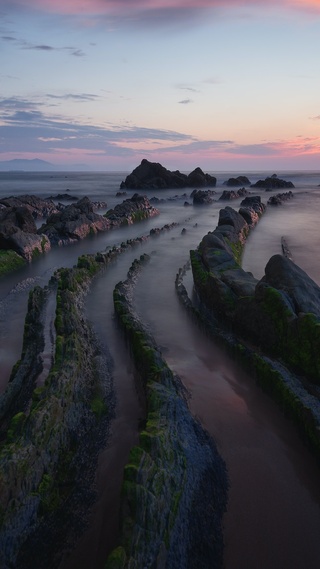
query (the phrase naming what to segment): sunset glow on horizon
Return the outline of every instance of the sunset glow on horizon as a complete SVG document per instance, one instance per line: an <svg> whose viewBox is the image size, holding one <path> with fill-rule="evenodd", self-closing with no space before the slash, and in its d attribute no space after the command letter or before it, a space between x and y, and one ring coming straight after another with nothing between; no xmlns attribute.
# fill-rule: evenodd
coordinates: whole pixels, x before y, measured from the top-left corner
<svg viewBox="0 0 320 569"><path fill-rule="evenodd" d="M41 158L60 168L76 165L95 170L131 170L144 158L183 170L199 166L207 170L319 169L320 141L319 65L318 60L320 1L283 0L267 3L250 0L171 0L63 0L4 0L1 4L0 36L2 52L0 104L0 161L22 158Z"/></svg>

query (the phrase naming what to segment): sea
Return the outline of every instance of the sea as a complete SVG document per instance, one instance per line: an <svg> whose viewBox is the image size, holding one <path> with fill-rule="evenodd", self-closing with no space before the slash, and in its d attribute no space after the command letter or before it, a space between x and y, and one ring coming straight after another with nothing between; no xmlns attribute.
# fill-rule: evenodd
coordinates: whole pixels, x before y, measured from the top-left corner
<svg viewBox="0 0 320 569"><path fill-rule="evenodd" d="M156 198L154 205L159 209L159 215L135 224L90 237L74 245L54 249L18 271L0 279L0 393L5 390L13 365L20 358L24 322L29 291L36 285L45 286L57 268L74 266L80 254L97 252L131 238L150 234L151 229L175 222L175 227L145 241L136 248L121 255L105 274L95 280L86 300L86 313L104 350L113 361L112 373L117 405L110 437L100 455L96 473L97 501L88 513L87 530L81 535L71 551L64 551L57 569L103 569L108 552L117 544L122 473L131 447L137 443L142 410L130 355L115 322L112 294L115 283L125 279L131 262L142 253L150 253L150 262L143 271L136 286L134 302L138 314L158 343L168 364L181 379L190 395L189 408L214 439L227 465L230 484L228 507L224 519L225 569L303 569L318 569L320 565L320 498L319 467L299 437L294 426L271 399L256 386L255 379L246 373L188 317L176 296L174 282L177 271L188 263L190 250L196 248L205 234L215 229L221 208L228 206L238 209L243 198L225 202L219 200L229 178L245 174L252 184L275 173L268 171L210 172L217 178L215 201L210 205L199 207L192 206L191 188L179 190L150 190L142 192L149 198ZM294 183L292 198L278 206L268 206L258 224L248 237L243 257L242 267L261 279L270 256L281 252L281 237L286 239L294 261L320 286L320 171L276 171L278 177ZM129 172L0 172L0 198L31 194L68 204L68 199L57 198L58 194L80 198L87 195L92 201L106 202L101 214L134 194L131 189L119 195L121 182ZM248 192L259 196L266 205L270 196L289 190L270 191L248 187ZM185 283L191 297L193 292L191 271L187 271Z"/></svg>

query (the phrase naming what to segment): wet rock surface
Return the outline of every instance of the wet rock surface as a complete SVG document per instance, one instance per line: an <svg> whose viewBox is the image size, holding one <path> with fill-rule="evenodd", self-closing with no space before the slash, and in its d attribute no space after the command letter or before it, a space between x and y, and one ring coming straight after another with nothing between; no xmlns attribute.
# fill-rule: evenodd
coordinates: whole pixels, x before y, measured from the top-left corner
<svg viewBox="0 0 320 569"><path fill-rule="evenodd" d="M305 272L285 256L275 255L267 263L264 277L259 281L241 268L241 253L248 231L244 217L228 207L220 212L219 224L216 229L204 236L197 251L191 251L191 260L195 287L202 305L208 309L224 331L231 334L241 342L248 345L254 354L254 364L265 388L277 394L277 398L288 406L316 452L320 452L319 423L319 399L313 398L309 406L301 392L311 395L314 391L313 384L320 385L320 289ZM263 355L273 358L275 369L287 366L287 375L301 374L300 387L292 389L278 374L271 375Z"/></svg>
<svg viewBox="0 0 320 569"><path fill-rule="evenodd" d="M118 284L114 292L114 302L116 311L132 349L134 361L142 381L146 396L147 414L144 428L140 434L139 446L132 449L124 477L121 533L118 546L110 555L106 568L116 567L118 562L122 568L155 566L159 568L176 569L183 567L222 567L222 550L221 517L225 507L227 483L224 464L218 454L213 442L197 421L193 419L189 411L180 381L167 366L153 339L146 331L134 311L132 304L132 289L144 262L145 258L133 264L126 281Z"/></svg>

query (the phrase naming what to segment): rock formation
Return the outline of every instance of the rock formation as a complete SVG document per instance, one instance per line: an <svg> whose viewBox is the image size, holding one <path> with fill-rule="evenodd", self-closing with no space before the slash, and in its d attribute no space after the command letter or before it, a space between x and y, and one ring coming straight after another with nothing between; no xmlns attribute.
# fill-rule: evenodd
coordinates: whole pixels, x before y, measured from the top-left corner
<svg viewBox="0 0 320 569"><path fill-rule="evenodd" d="M111 226L119 226L125 224L131 224L137 221L158 215L160 211L151 205L147 197L135 193L131 198L124 200L121 204L117 204L114 209L108 211L104 217L107 219Z"/></svg>
<svg viewBox="0 0 320 569"><path fill-rule="evenodd" d="M193 199L193 204L196 205L210 204L214 201L213 196L217 193L213 190L195 190L191 193L190 197L194 198Z"/></svg>
<svg viewBox="0 0 320 569"><path fill-rule="evenodd" d="M293 196L292 190L288 192L282 193L271 196L268 201L268 205L282 205L283 202L288 200L292 198Z"/></svg>
<svg viewBox="0 0 320 569"><path fill-rule="evenodd" d="M45 218L57 211L56 205L54 203L51 198L43 199L38 197L34 195L23 195L19 196L0 199L0 206L20 208L22 207L26 207L32 215L34 219L40 219Z"/></svg>
<svg viewBox="0 0 320 569"><path fill-rule="evenodd" d="M140 434L139 445L131 450L129 462L125 468L123 487L123 496L120 537L117 548L112 552L106 564L106 568L152 567L178 569L182 567L211 567L217 569L222 566L222 549L221 518L225 507L227 483L224 465L211 439L189 412L179 381L167 366L156 344L136 316L130 303L132 284L145 261L144 257L134 263L128 275L128 281L117 284L114 294L115 309L132 349L133 358L145 390L147 413L144 427Z"/></svg>
<svg viewBox="0 0 320 569"><path fill-rule="evenodd" d="M240 337L247 340L269 355L281 358L292 370L302 374L311 382L320 384L320 288L298 267L290 259L277 255L272 257L266 267L264 276L259 282L249 273L245 272L240 266L241 254L249 228L244 216L228 207L221 211L217 228L202 239L198 250L191 253L193 273L196 289L201 299L227 327Z"/></svg>
<svg viewBox="0 0 320 569"><path fill-rule="evenodd" d="M60 212L50 215L44 225L39 229L39 233L46 235L52 245L63 245L72 243L84 238L90 234L94 234L100 231L107 231L110 227L110 222L103 216L94 213L92 203L86 196L80 200L63 208Z"/></svg>
<svg viewBox="0 0 320 569"><path fill-rule="evenodd" d="M182 188L196 186L202 187L207 186L215 187L216 183L216 179L215 177L205 173L198 167L188 175L182 173L178 171L170 171L158 163L152 163L145 159L143 159L140 165L132 171L120 185L120 189L129 189L140 190L153 189Z"/></svg>
<svg viewBox="0 0 320 569"><path fill-rule="evenodd" d="M224 190L222 194L219 199L219 200L224 201L228 201L233 199L237 199L237 198L246 196L248 193L248 191L244 188L240 188L240 189L236 191L232 190Z"/></svg>
<svg viewBox="0 0 320 569"><path fill-rule="evenodd" d="M241 175L237 177L232 177L227 180L228 181L223 182L223 184L232 187L239 187L249 185L251 184L249 179L245 176Z"/></svg>
<svg viewBox="0 0 320 569"><path fill-rule="evenodd" d="M39 371L39 356L43 343L41 331L44 303L39 301L47 292L36 289L31 293L25 331L25 339L22 356L15 368L7 390L0 400L1 411L6 411L6 415L2 417L2 424L9 422L0 445L1 479L0 508L0 567L20 567L26 569L37 567L58 567L64 547L68 547L68 539L78 533L84 522L83 502L91 499L93 479L92 465L97 458L97 449L105 439L106 400L109 395L107 377L99 373L99 351L91 330L82 314L82 301L91 273L82 268L73 269L60 269L50 285L56 289L55 347L53 365L43 386L35 387L35 377Z"/></svg>
<svg viewBox="0 0 320 569"><path fill-rule="evenodd" d="M0 249L9 250L13 250L26 260L30 261L36 256L50 249L50 244L48 238L41 233L37 233L37 229L34 221L34 217L27 206L12 207L8 206L0 210Z"/></svg>
<svg viewBox="0 0 320 569"><path fill-rule="evenodd" d="M268 177L264 180L259 180L254 184L251 185L251 187L262 188L266 189L268 191L285 188L294 188L294 184L290 181L286 181L277 177L275 174L270 177Z"/></svg>

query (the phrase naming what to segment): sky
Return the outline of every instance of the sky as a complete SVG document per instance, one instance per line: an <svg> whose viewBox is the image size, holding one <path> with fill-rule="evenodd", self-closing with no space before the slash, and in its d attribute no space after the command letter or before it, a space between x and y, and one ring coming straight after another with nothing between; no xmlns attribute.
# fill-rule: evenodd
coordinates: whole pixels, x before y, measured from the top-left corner
<svg viewBox="0 0 320 569"><path fill-rule="evenodd" d="M171 169L190 171L198 166L207 171L302 170L320 170L320 0L172 0L0 0L0 161L37 158L48 161L56 167L104 171L131 171L145 158Z"/></svg>

